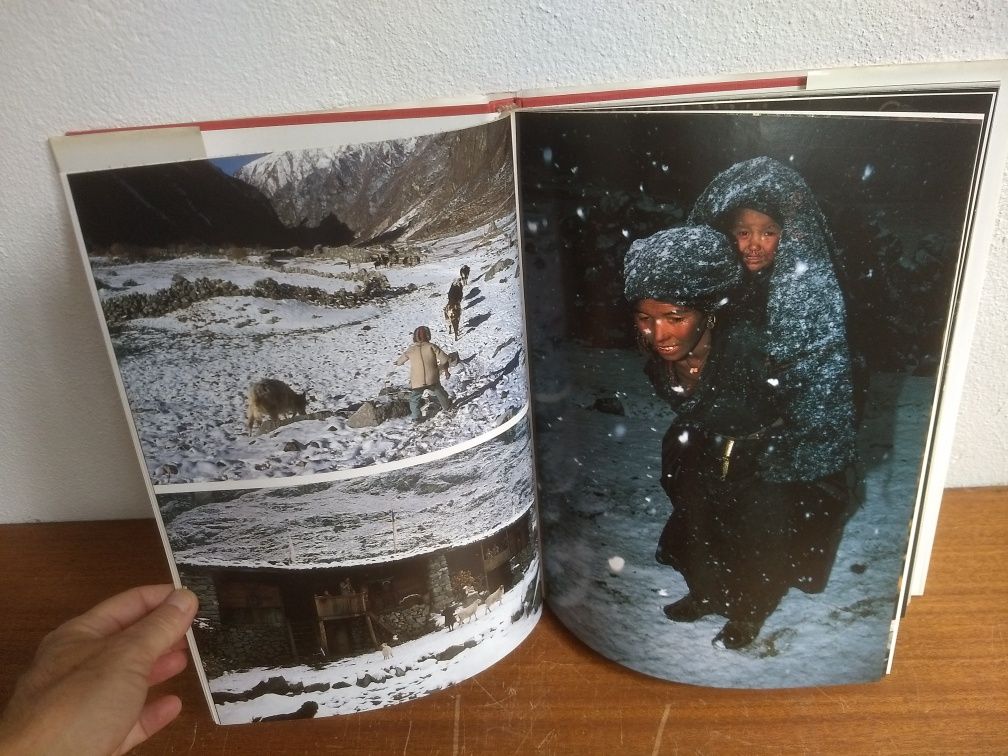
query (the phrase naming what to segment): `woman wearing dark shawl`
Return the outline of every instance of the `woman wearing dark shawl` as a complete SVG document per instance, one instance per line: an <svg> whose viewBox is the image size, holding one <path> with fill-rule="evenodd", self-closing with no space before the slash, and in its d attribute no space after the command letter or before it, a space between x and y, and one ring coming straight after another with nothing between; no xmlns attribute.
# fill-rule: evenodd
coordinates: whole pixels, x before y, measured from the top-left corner
<svg viewBox="0 0 1008 756"><path fill-rule="evenodd" d="M669 229L633 243L625 259L625 296L633 306L638 340L651 356L645 369L655 388L673 407L678 415L663 439L662 484L674 508L659 540L656 558L682 572L690 593L664 608L668 619L689 623L714 612L729 619L713 641L733 650L750 644L791 585L813 592L823 590L843 524L844 501L820 481L817 468L808 480L799 476L810 464L794 459L795 437L810 435L804 424L795 428L790 419L800 414L804 396L794 408L794 392L779 391L787 372L774 369L766 330L741 308L743 267L724 235L706 226Z"/></svg>

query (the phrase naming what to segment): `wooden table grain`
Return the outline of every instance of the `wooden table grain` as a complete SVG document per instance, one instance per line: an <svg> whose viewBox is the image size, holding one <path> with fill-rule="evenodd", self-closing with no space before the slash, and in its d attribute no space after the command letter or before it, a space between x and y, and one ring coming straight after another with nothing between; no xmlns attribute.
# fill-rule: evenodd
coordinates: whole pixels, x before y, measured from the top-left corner
<svg viewBox="0 0 1008 756"><path fill-rule="evenodd" d="M659 682L610 663L581 644L548 613L525 643L503 661L469 681L433 695L392 708L344 717L221 727L212 722L196 676L191 669L167 686L184 698L184 711L176 722L134 752L148 754L568 754L781 753L1008 753L1008 488L954 489L945 494L925 596L914 599L902 624L892 674L877 684L769 691L720 690ZM0 525L0 579L4 611L0 626L0 699L5 701L18 674L26 667L39 640L50 628L111 594L137 584L166 581L169 575L153 520Z"/></svg>

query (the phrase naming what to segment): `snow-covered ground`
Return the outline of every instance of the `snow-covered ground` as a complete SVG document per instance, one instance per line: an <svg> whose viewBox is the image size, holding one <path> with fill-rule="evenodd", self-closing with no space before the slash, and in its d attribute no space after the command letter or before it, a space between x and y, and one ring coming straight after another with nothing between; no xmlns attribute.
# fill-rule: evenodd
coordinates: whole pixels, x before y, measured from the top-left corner
<svg viewBox="0 0 1008 756"><path fill-rule="evenodd" d="M346 566L400 559L444 548L457 547L484 538L521 517L534 504L531 447L527 418L510 431L474 448L431 463L343 481L237 492L228 500L202 503L198 494L159 495L159 505L176 562L184 565L294 568Z"/></svg>
<svg viewBox="0 0 1008 756"><path fill-rule="evenodd" d="M654 562L656 542L670 510L668 500L659 484L661 438L672 417L641 372L641 357L630 351L570 347L565 356L575 375L569 382L557 375L557 393L536 400L545 572L548 604L571 631L605 656L645 674L687 683L724 687L792 687L870 681L883 674L927 426L935 379L881 374L873 375L864 428L859 439L865 478L864 503L848 523L827 588L821 595L807 595L793 588L765 624L754 645L742 651L719 650L710 643L726 619L713 615L691 624L669 622L661 608L686 594L687 588L678 571ZM616 393L626 410L625 417L589 409L596 398ZM562 374L564 355L552 355L553 368Z"/></svg>
<svg viewBox="0 0 1008 756"><path fill-rule="evenodd" d="M362 467L448 448L489 431L527 402L515 220L513 213L485 226L425 244L430 251L419 266L379 268L394 288L414 284L417 290L352 309L333 309L295 301L237 297L215 297L161 317L136 319L112 331L113 345L151 479L157 485L308 475ZM406 418L391 419L376 427L353 429L345 423L351 407L378 397L381 388L408 386L408 366L396 367L392 362L405 350L416 325L429 325L434 342L461 358L444 384L458 404L454 418L437 414L417 427ZM151 293L169 286L173 276L221 278L245 286L261 278L333 291L357 286L349 281L301 272L288 272L215 258L193 258L115 265L103 257L93 261L95 277L118 286L130 278L138 284L122 291ZM254 381L267 377L283 380L298 391L308 390L308 412L339 412L325 419L303 419L262 435L249 435L244 429L247 389ZM447 333L442 314L448 288L463 263L472 269L463 304L460 338L456 341ZM287 267L337 274L346 272L345 261L291 260ZM515 261L488 281L484 276L490 267L506 258ZM306 449L283 451L292 440ZM124 293L102 290L103 298Z"/></svg>
<svg viewBox="0 0 1008 756"><path fill-rule="evenodd" d="M525 419L488 442L437 461L348 480L242 491L224 500L207 501L204 495L179 493L157 497L176 562L190 566L265 567L298 569L377 564L468 544L497 532L527 513L534 505L529 421ZM291 685L330 687L292 695L263 693L247 701L216 705L223 723L249 722L255 717L292 713L308 700L318 704L317 716L356 712L410 700L468 678L507 655L529 634L538 618L538 610L513 622L532 582L539 579L540 561L537 554L517 583L489 612L481 608L474 619L447 631L439 614L434 616L439 628L424 637L393 646L391 660L376 652L311 665L259 668L226 674L208 681L213 692L245 693L269 678L281 677ZM224 491L210 498L229 497ZM396 512L394 527L389 513Z"/></svg>
<svg viewBox="0 0 1008 756"><path fill-rule="evenodd" d="M282 677L289 683L330 686L327 690L288 695L267 693L248 701L217 704L216 709L222 724L247 723L254 718L294 712L310 700L318 704L318 717L370 710L417 698L469 678L503 658L521 643L533 629L541 613L538 609L512 623L512 618L523 609L523 600L532 582L539 578L539 560L535 558L521 580L488 610L481 606L472 619L449 630L443 627L425 636L392 647L392 657L388 659L379 651L333 661L324 665L260 668L227 674L209 681L213 693L242 693L271 678Z"/></svg>

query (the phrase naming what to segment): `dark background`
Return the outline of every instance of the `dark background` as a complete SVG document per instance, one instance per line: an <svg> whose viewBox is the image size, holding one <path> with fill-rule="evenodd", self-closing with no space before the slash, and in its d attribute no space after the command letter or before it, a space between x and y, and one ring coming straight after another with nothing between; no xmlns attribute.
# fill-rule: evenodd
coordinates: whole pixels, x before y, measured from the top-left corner
<svg viewBox="0 0 1008 756"><path fill-rule="evenodd" d="M981 121L939 120L913 114L927 109L953 113L986 112L989 96L967 92L937 98L895 94L881 98L849 98L721 104L718 108L746 109L871 110L887 112L885 117L721 112L668 112L525 112L518 115L518 142L531 348L557 338L573 338L598 348L632 345L629 311L622 295L622 260L631 241L683 222L696 198L716 175L736 162L765 154L793 167L805 178L822 207L839 249L836 271L848 301L848 328L853 348L863 353L869 368L933 375L941 358L941 344L950 309L982 127Z"/></svg>

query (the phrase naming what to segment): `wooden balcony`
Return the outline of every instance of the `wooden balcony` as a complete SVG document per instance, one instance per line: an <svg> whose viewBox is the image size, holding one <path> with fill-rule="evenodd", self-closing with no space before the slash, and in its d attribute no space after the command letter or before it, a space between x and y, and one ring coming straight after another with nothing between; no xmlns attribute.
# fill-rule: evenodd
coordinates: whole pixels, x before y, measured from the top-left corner
<svg viewBox="0 0 1008 756"><path fill-rule="evenodd" d="M340 619L364 615L367 611L366 593L354 593L342 595L315 595L315 602L318 620Z"/></svg>
<svg viewBox="0 0 1008 756"><path fill-rule="evenodd" d="M495 553L484 557L484 571L489 572L496 569L509 560L511 556L511 549L505 548Z"/></svg>

